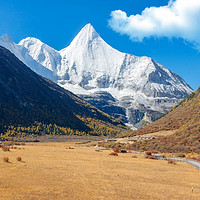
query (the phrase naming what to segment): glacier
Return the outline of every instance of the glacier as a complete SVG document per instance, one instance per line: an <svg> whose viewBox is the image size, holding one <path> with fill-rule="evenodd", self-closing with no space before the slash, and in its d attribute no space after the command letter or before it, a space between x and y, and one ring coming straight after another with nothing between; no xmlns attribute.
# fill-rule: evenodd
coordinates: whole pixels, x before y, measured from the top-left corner
<svg viewBox="0 0 200 200"><path fill-rule="evenodd" d="M133 55L121 52L113 48L102 39L91 24L87 24L81 30L68 47L58 51L45 44L38 39L31 37L26 38L22 40L17 44L11 41L10 37L7 35L0 37L0 45L8 49L35 72L57 83L66 89L76 94L101 110L121 120L125 123L133 128L137 128L154 120L171 109L175 105L190 94L193 91L187 83L182 78L151 58L144 56L140 57Z"/></svg>

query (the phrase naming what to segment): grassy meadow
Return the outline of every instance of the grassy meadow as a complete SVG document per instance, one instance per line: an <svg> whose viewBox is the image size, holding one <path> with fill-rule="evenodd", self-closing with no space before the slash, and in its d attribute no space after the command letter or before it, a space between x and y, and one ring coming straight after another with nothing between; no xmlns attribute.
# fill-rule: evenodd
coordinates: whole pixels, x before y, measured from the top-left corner
<svg viewBox="0 0 200 200"><path fill-rule="evenodd" d="M69 146L74 146L74 143L28 143L24 146L16 146L18 149L10 149L10 151L4 151L0 148L0 200L66 200L70 199L79 200L92 200L103 199L114 200L151 199L170 200L175 199L196 200L200 199L200 172L193 167L185 163L178 163L175 165L170 165L165 161L145 159L142 155L136 155L129 153L119 153L119 156L109 156L110 150L95 151L93 148L69 148ZM6 157L10 158L7 163L2 159ZM21 161L16 160L17 157L22 157Z"/></svg>

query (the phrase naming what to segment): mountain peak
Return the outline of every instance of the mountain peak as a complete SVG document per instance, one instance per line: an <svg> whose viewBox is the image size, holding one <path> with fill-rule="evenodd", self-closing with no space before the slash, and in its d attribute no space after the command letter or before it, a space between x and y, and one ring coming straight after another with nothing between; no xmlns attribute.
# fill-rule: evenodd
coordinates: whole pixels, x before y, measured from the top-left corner
<svg viewBox="0 0 200 200"><path fill-rule="evenodd" d="M28 37L26 38L21 40L19 43L23 41L25 41L29 40L29 41L42 42L40 40L34 37Z"/></svg>
<svg viewBox="0 0 200 200"><path fill-rule="evenodd" d="M22 45L26 47L26 48L32 45L37 45L41 46L43 44L39 39L32 37L28 37L24 39L22 39L19 43L19 45Z"/></svg>
<svg viewBox="0 0 200 200"><path fill-rule="evenodd" d="M88 27L90 27L94 29L94 28L91 23L86 24L83 28Z"/></svg>
<svg viewBox="0 0 200 200"><path fill-rule="evenodd" d="M5 34L1 36L3 37L1 38L3 38L5 42L12 42L11 38L10 38L9 34Z"/></svg>
<svg viewBox="0 0 200 200"><path fill-rule="evenodd" d="M4 34L4 36L3 34L1 38L0 36L0 45L7 48L8 49L15 47L14 46L14 44L11 39L9 35L10 34Z"/></svg>
<svg viewBox="0 0 200 200"><path fill-rule="evenodd" d="M19 46L20 45L24 47L28 50L28 54L35 60L40 63L47 68L52 71L55 71L56 66L59 65L60 59L61 59L59 53L54 49L49 46L38 39L33 37L27 37L19 42Z"/></svg>
<svg viewBox="0 0 200 200"><path fill-rule="evenodd" d="M85 32L89 34L92 33L97 33L93 26L89 23L87 24L81 29L80 33L83 32Z"/></svg>
<svg viewBox="0 0 200 200"><path fill-rule="evenodd" d="M86 44L91 42L97 38L101 37L99 35L94 28L94 27L89 23L85 25L77 35L74 39L71 44L80 45Z"/></svg>
<svg viewBox="0 0 200 200"><path fill-rule="evenodd" d="M13 43L9 35L10 34L4 34L4 36L3 34L1 38L0 36L1 42L6 43L11 43L12 44ZM2 46L3 46L3 45L2 44Z"/></svg>

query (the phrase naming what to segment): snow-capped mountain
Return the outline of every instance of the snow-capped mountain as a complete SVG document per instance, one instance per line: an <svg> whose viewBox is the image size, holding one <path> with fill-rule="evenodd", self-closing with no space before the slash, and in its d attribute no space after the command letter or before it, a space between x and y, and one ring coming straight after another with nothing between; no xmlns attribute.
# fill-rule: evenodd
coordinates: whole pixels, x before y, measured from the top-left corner
<svg viewBox="0 0 200 200"><path fill-rule="evenodd" d="M49 79L53 80L54 78L51 70L49 70L46 66L42 65L38 62L34 60L30 54L29 56L29 53L27 49L22 45L16 44L13 42L8 34L6 34L1 37L0 38L0 46L2 46L9 50L10 51L20 60L25 64L30 67L33 71Z"/></svg>
<svg viewBox="0 0 200 200"><path fill-rule="evenodd" d="M32 37L28 37L28 38L21 40L19 43L20 46L25 48L26 49L27 49L29 55L36 61L46 68L51 71L51 73L53 72L54 79L57 79L57 70L59 70L61 65L61 56L58 51L41 42L41 41L37 39Z"/></svg>
<svg viewBox="0 0 200 200"><path fill-rule="evenodd" d="M151 121L167 111L193 91L185 82L182 78L177 75L155 61L148 57L139 57L125 53L119 52L107 44L94 29L91 24L87 24L78 34L74 39L69 46L59 51L52 48L35 38L28 38L24 39L15 45L9 38L9 41L4 41L3 45L1 41L6 39L4 35L0 40L0 44L13 52L19 59L39 74L56 82L61 86L79 95L87 101L103 111L116 117L127 123L134 125L142 121ZM38 64L35 68L35 62ZM44 71L44 66L47 71ZM15 47L17 50L13 50Z"/></svg>

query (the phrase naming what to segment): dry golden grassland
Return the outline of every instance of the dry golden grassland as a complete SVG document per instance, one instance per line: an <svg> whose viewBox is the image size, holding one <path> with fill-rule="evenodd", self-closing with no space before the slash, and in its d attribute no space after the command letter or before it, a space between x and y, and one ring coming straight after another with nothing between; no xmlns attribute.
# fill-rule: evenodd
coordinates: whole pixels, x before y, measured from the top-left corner
<svg viewBox="0 0 200 200"><path fill-rule="evenodd" d="M25 146L17 146L22 149L12 149L5 152L0 149L0 200L63 200L67 199L78 200L96 200L100 199L117 200L133 200L142 199L155 200L176 199L187 200L200 199L200 171L189 165L184 163L178 163L175 165L170 165L165 161L144 159L143 156L137 155L137 158L132 158L133 154L129 153L119 154L119 156L109 156L110 150L96 151L91 148L82 148L68 149L67 146L74 145L67 143L38 143L36 144L30 143ZM9 163L3 161L3 157L9 157ZM21 157L23 161L18 161L16 157Z"/></svg>
<svg viewBox="0 0 200 200"><path fill-rule="evenodd" d="M160 131L152 133L141 135L139 136L144 137L152 137L167 136L172 135L178 130L172 130L168 131Z"/></svg>

